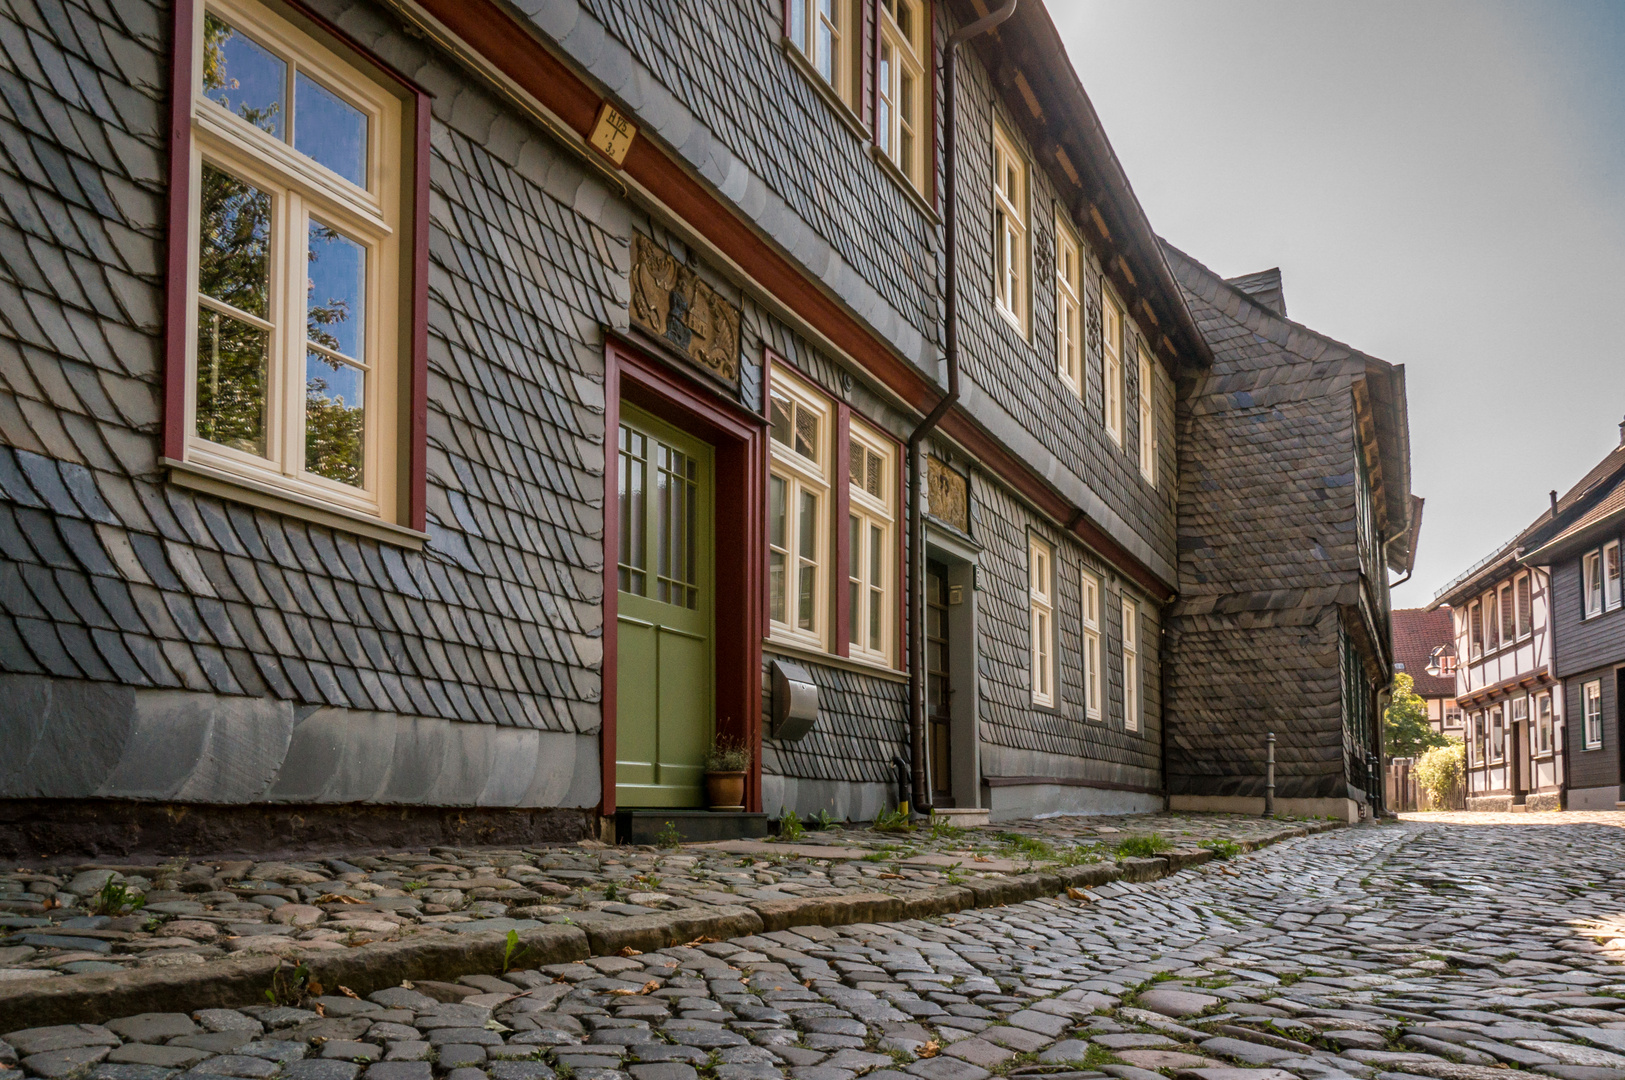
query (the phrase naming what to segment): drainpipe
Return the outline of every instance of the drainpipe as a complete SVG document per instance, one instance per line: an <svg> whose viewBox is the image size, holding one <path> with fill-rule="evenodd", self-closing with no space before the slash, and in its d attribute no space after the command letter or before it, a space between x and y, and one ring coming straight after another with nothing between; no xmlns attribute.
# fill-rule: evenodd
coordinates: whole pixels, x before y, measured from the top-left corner
<svg viewBox="0 0 1625 1080"><path fill-rule="evenodd" d="M944 188L945 358L947 369L947 393L910 434L907 447L910 488L908 567L908 633L910 760L912 768L912 802L916 811L930 808L930 793L925 773L924 662L925 646L923 621L924 519L920 449L925 438L959 398L956 267L957 260L956 75L957 48L965 41L1001 24L1014 13L1018 0L1007 0L999 9L953 33L946 44L943 67L945 112L944 137Z"/></svg>

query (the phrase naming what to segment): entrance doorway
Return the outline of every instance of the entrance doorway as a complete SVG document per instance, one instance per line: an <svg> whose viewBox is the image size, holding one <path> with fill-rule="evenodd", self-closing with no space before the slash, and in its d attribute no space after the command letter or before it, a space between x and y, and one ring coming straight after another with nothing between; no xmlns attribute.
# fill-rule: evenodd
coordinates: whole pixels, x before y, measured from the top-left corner
<svg viewBox="0 0 1625 1080"><path fill-rule="evenodd" d="M949 612L948 571L945 564L928 559L926 571L926 641L928 748L932 786L932 806L953 808L952 727L951 634Z"/></svg>
<svg viewBox="0 0 1625 1080"><path fill-rule="evenodd" d="M623 402L620 413L618 479L619 552L617 556L616 801L624 807L694 807L702 804L704 758L711 739L714 712L713 541L714 453L710 444Z"/></svg>

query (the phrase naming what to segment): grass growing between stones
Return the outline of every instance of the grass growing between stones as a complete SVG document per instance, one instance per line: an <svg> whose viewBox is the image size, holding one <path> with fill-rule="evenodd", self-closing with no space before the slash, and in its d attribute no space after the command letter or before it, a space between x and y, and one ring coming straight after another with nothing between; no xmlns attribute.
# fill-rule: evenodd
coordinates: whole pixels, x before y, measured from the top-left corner
<svg viewBox="0 0 1625 1080"><path fill-rule="evenodd" d="M1119 858L1140 857L1151 857L1170 849L1170 844L1159 834L1153 833L1145 835L1128 836L1118 842L1115 848L1115 853Z"/></svg>

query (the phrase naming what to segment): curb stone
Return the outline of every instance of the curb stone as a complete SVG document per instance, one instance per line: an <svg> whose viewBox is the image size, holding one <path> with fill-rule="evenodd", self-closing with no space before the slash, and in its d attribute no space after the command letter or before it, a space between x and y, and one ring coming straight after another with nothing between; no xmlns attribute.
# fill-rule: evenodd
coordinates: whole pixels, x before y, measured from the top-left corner
<svg viewBox="0 0 1625 1080"><path fill-rule="evenodd" d="M1150 882L1213 859L1209 849L1177 849L1157 857L1060 867L999 878L978 878L902 896L878 893L751 902L742 906L694 908L629 917L583 914L570 923L520 930L513 961L526 967L573 962L632 948L645 953L711 936L720 940L811 925L829 926L906 921L1057 896L1072 888L1093 888L1116 881ZM281 960L262 955L227 959L192 966L51 977L0 983L0 1032L54 1024L91 1023L144 1012L191 1012L205 1008L233 1008L261 1002ZM328 987L344 986L363 996L408 981L453 981L465 974L501 974L507 943L505 931L424 933L398 941L372 943L341 951L322 951L305 957L312 979ZM1284 840L1350 826L1340 822L1313 822L1240 844L1248 853Z"/></svg>

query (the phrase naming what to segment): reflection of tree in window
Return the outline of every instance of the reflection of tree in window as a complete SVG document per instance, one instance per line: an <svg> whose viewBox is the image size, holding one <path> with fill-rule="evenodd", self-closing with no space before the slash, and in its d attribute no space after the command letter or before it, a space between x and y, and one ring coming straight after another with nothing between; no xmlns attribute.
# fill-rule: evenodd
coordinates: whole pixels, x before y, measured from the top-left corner
<svg viewBox="0 0 1625 1080"><path fill-rule="evenodd" d="M206 164L202 169L200 200L198 347L196 399L196 431L201 438L261 456L265 456L266 366L271 324L267 319L269 294L268 279L272 202L270 195Z"/></svg>
<svg viewBox="0 0 1625 1080"><path fill-rule="evenodd" d="M314 218L310 222L307 316L306 427L306 470L359 488L363 483L365 415L365 371L362 367L366 248Z"/></svg>
<svg viewBox="0 0 1625 1080"><path fill-rule="evenodd" d="M213 14L206 14L203 39L203 90L210 99L251 124L279 138L283 137L284 97L286 90L287 63Z"/></svg>

